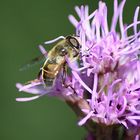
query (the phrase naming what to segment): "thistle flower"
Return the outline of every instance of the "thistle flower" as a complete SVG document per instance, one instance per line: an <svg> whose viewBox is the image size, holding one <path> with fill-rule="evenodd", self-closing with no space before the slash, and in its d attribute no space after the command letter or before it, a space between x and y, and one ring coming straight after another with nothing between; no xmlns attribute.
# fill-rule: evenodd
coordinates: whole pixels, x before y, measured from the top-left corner
<svg viewBox="0 0 140 140"><path fill-rule="evenodd" d="M111 27L108 27L107 14L107 8L105 3L100 1L98 9L89 15L88 6L75 7L76 12L78 15L80 20L78 20L72 15L69 16L69 20L74 26L76 30L76 34L79 38L81 43L81 47L79 56L80 64L76 63L71 63L67 57L66 59L67 65L71 70L71 74L68 74L66 82L72 86L67 88L63 86L60 76L56 80L56 82L53 87L46 89L41 81L33 82L28 85L16 84L19 90L31 93L37 95L30 98L17 98L17 101L28 101L39 97L46 94L52 96L57 96L66 101L75 112L80 120L77 125L84 125L90 133L89 135L90 139L111 139L116 133L116 129L119 130L122 128L125 134L121 137L128 139L128 134L130 139L139 139L140 128L140 61L139 57L140 53L140 32L138 29L138 24L140 24L140 21L138 21L139 7L136 8L134 15L133 22L129 25L123 24L123 9L125 4L125 0L124 0L118 5L117 0L114 0L114 12L111 24ZM133 35L128 35L128 31L133 28ZM120 31L120 32L115 31L118 26ZM42 47L40 51L44 50ZM90 134L92 133L93 137Z"/></svg>

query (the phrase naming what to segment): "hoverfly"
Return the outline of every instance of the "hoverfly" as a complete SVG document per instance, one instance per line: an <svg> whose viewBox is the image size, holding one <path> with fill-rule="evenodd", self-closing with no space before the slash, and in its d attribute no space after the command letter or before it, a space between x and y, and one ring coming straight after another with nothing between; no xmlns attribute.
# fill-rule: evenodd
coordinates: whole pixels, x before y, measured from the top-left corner
<svg viewBox="0 0 140 140"><path fill-rule="evenodd" d="M52 86L57 76L63 68L64 70L66 66L66 56L68 57L70 61L76 60L79 54L80 48L80 44L77 36L68 36L64 38L64 39L60 41L48 52L47 57L38 75L38 78L33 81L43 80L43 82L45 85L46 86Z"/></svg>

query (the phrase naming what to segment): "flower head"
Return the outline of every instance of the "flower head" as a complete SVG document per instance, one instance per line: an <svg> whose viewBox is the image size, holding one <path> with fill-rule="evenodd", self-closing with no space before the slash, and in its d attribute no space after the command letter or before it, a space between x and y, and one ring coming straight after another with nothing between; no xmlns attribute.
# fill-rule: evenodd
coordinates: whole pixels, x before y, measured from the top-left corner
<svg viewBox="0 0 140 140"><path fill-rule="evenodd" d="M60 84L54 84L54 88L48 89L44 88L44 87L40 81L32 83L26 86L19 84L16 86L21 90L35 94L40 94L32 98L37 98L45 94L60 96L66 101L77 103L79 108L84 115L80 116L81 119L78 124L81 125L85 124L89 120L101 124L109 125L120 124L124 125L127 129L130 126L140 126L140 61L139 57L140 53L140 32L138 29L138 24L140 24L138 20L139 7L136 8L134 15L133 22L129 25L123 24L123 9L125 4L125 0L124 0L118 5L117 0L114 0L114 12L110 28L108 25L107 16L107 8L105 3L100 1L98 9L89 15L88 6L75 7L76 12L78 15L80 20L78 20L72 15L69 16L69 20L74 26L76 30L76 34L79 38L81 43L81 47L79 56L80 64L76 63L71 63L68 58L66 58L67 66L71 69L71 73L66 77L68 82L70 86L66 88L62 83L60 78L58 76L56 82ZM133 35L128 35L128 30L133 28ZM117 32L116 27L119 27L120 32Z"/></svg>
<svg viewBox="0 0 140 140"><path fill-rule="evenodd" d="M99 8L89 15L88 10L88 6L74 7L81 21L76 20L74 16L70 15L69 18L73 25L75 26L77 35L79 35L82 43L81 54L82 66L83 67L79 69L85 69L79 74L71 67L73 71L72 73L87 92L84 94L89 94L90 98L87 99L89 104L90 108L89 110L83 108L82 112L88 115L79 122L80 125L84 124L89 118L96 122L101 123L108 125L111 125L115 123L120 123L128 128L128 121L137 126L140 119L139 115L140 111L140 103L139 99L140 95L140 61L138 57L139 56L140 42L140 33L137 29L137 25L139 24L138 18L139 6L135 11L133 23L127 26L123 24L123 9L125 2L125 0L122 1L118 7L117 0L114 0L114 14L112 19L111 28L108 27L107 18L107 8L104 2L99 2ZM132 27L134 31L134 35L128 36L127 31ZM116 30L116 26L119 26L120 30L120 34Z"/></svg>

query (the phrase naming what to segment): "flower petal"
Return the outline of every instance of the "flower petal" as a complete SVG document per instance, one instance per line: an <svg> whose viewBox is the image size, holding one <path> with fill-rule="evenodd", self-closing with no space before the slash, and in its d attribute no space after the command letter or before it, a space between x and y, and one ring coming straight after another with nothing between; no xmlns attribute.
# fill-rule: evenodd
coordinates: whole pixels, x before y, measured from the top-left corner
<svg viewBox="0 0 140 140"><path fill-rule="evenodd" d="M16 101L21 102L25 102L34 100L40 97L41 96L34 96L32 97L20 98L16 98Z"/></svg>
<svg viewBox="0 0 140 140"><path fill-rule="evenodd" d="M93 113L93 112L92 110L89 114L80 121L79 120L78 125L80 125L80 126L84 124L85 122L86 124L86 121L90 118Z"/></svg>

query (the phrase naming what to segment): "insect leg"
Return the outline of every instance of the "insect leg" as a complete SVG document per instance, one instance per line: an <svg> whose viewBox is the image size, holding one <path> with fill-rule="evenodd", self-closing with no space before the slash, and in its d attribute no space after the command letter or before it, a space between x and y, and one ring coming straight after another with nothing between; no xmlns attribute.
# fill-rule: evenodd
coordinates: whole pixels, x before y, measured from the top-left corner
<svg viewBox="0 0 140 140"><path fill-rule="evenodd" d="M65 88L69 88L70 87L74 92L76 95L76 91L75 90L70 83L66 83L67 72L67 68L66 64L64 65L63 66L63 70L62 79L62 83Z"/></svg>

